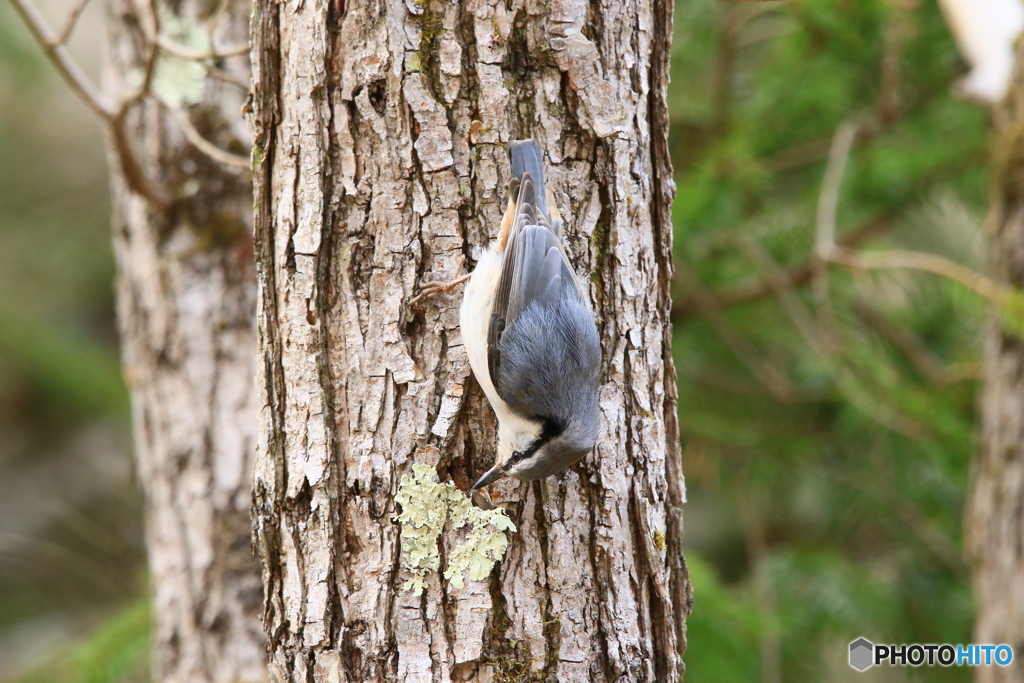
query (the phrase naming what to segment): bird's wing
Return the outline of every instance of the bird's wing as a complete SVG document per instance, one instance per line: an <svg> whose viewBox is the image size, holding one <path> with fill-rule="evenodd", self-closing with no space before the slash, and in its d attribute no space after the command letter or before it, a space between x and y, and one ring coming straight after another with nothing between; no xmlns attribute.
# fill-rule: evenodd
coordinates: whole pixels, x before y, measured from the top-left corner
<svg viewBox="0 0 1024 683"><path fill-rule="evenodd" d="M488 328L488 370L493 381L498 377L501 355L499 346L503 333L514 325L518 317L532 304L536 303L543 307L552 308L564 297L571 296L586 301L559 239L552 230L545 215L536 206L537 191L530 174L525 172L519 185L513 219L496 290L494 306Z"/></svg>

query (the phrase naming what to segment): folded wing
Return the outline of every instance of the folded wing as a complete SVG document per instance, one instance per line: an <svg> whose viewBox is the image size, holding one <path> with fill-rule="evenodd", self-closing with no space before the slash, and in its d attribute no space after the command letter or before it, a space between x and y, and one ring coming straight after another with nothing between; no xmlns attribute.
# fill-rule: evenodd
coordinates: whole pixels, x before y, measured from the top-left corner
<svg viewBox="0 0 1024 683"><path fill-rule="evenodd" d="M497 378L501 362L500 342L503 333L514 325L519 316L532 305L553 310L568 297L585 304L585 299L558 236L552 231L547 215L537 206L538 190L530 173L524 172L519 185L515 211L496 292L494 307L488 329L488 368L492 379Z"/></svg>

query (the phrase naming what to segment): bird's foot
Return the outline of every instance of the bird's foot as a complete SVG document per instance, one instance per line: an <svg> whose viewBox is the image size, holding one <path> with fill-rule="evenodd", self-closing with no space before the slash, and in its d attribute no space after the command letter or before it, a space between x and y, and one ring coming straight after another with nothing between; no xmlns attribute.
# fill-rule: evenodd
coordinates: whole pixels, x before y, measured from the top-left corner
<svg viewBox="0 0 1024 683"><path fill-rule="evenodd" d="M409 302L410 306L414 305L429 298L445 293L449 292L457 286L470 278L472 274L468 273L452 280L439 282L427 283L422 283L419 294ZM464 265L464 259L460 268Z"/></svg>

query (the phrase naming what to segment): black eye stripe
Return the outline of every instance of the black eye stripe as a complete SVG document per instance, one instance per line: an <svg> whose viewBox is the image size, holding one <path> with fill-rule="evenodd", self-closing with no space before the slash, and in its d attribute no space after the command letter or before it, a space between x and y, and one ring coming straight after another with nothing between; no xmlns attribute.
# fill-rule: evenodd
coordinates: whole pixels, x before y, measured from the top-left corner
<svg viewBox="0 0 1024 683"><path fill-rule="evenodd" d="M561 420L551 417L543 416L539 418L543 425L541 434L539 438L538 445L549 442L550 441L563 433L565 426Z"/></svg>
<svg viewBox="0 0 1024 683"><path fill-rule="evenodd" d="M539 437L527 448L523 451L517 451L513 452L508 461L508 465L515 465L531 457L544 445L560 435L564 430L564 424L559 420L548 417L539 417L534 418L542 422L542 431Z"/></svg>

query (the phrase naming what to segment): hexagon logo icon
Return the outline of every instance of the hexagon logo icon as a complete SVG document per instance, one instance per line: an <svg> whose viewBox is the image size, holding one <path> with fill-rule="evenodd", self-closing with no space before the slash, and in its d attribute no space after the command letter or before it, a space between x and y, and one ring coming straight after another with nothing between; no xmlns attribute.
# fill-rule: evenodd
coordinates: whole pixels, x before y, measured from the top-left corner
<svg viewBox="0 0 1024 683"><path fill-rule="evenodd" d="M862 672L873 665L873 644L862 637L850 643L849 648L849 665L853 668Z"/></svg>

